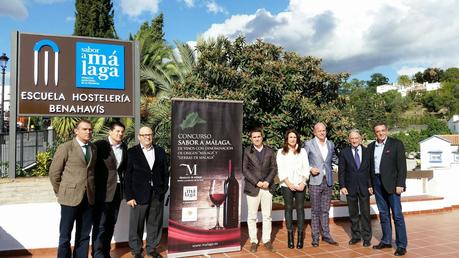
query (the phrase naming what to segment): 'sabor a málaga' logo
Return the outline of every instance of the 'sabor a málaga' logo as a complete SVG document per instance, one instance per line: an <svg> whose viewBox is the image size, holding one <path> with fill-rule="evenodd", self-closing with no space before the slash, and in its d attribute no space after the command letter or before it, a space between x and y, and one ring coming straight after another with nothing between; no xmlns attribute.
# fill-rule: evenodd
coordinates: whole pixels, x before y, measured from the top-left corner
<svg viewBox="0 0 459 258"><path fill-rule="evenodd" d="M103 44L96 43L76 42L76 88L111 89L124 90L125 86L124 79L124 47L119 45Z"/></svg>

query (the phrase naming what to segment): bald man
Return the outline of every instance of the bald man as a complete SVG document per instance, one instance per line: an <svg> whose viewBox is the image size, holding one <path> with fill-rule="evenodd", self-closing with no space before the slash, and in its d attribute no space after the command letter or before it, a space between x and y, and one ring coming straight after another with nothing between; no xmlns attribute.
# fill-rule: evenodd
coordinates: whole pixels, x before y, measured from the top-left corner
<svg viewBox="0 0 459 258"><path fill-rule="evenodd" d="M329 213L333 184L332 164L338 164L338 157L336 153L334 143L327 139L326 134L327 133L325 125L319 122L315 124L313 131L315 137L305 143L304 147L307 152L310 167L309 184L309 192L311 204L312 247L318 247L319 245L320 232L322 235L322 240L332 245L337 245L338 243L334 240L330 234L329 225Z"/></svg>
<svg viewBox="0 0 459 258"><path fill-rule="evenodd" d="M151 128L147 127L142 127L139 131L138 138L140 143L128 150L128 160L125 178L125 194L128 206L130 207L129 226L129 245L134 258L139 258L143 257L143 239L144 225L145 221L147 234L146 243L146 254L154 258L158 258L162 257L157 250L161 237L162 232L163 210L165 195L168 189L169 174L166 156L164 149L154 144L153 143L153 132Z"/></svg>

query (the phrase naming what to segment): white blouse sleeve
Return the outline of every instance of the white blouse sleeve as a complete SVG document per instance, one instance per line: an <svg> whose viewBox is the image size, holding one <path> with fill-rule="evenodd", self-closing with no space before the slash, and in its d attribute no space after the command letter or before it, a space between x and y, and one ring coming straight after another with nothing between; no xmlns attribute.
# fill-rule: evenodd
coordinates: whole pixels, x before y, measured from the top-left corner
<svg viewBox="0 0 459 258"><path fill-rule="evenodd" d="M287 178L288 178L288 171L285 161L286 156L283 154L282 153L282 149L279 149L277 152L276 158L278 169L278 176L281 183Z"/></svg>
<svg viewBox="0 0 459 258"><path fill-rule="evenodd" d="M303 173L302 175L306 178L304 179L308 179L308 178L310 174L310 169L311 169L309 165L308 156L306 150L303 148L302 148L300 153L302 162L302 169Z"/></svg>

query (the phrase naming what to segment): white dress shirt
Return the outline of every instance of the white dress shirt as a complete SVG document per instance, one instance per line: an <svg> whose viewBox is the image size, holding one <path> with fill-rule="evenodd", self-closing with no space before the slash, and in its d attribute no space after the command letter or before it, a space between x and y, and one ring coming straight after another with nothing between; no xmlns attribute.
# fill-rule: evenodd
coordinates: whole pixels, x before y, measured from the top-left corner
<svg viewBox="0 0 459 258"><path fill-rule="evenodd" d="M387 136L386 138L382 143L378 143L377 139L375 142L374 157L374 161L375 167L374 165L375 173L376 174L380 174L380 165L383 152L385 144L387 140Z"/></svg>
<svg viewBox="0 0 459 258"><path fill-rule="evenodd" d="M123 152L121 148L121 143L117 144L114 144L113 139L112 141L111 137L108 137L109 142L111 146L116 159L117 165L117 167L118 169L122 161L122 156Z"/></svg>
<svg viewBox="0 0 459 258"><path fill-rule="evenodd" d="M328 149L327 139L326 138L324 142L323 145L317 137L315 137L316 142L318 146L324 161L325 161L328 155L329 150Z"/></svg>
<svg viewBox="0 0 459 258"><path fill-rule="evenodd" d="M145 148L145 147L141 145L142 149L143 152L146 158L149 165L150 169L152 169L155 161L155 157L154 148L152 144L149 148Z"/></svg>
<svg viewBox="0 0 459 258"><path fill-rule="evenodd" d="M259 152L261 152L263 150L263 146L262 144L260 148L259 148L254 145L252 146Z"/></svg>
<svg viewBox="0 0 459 258"><path fill-rule="evenodd" d="M108 140L111 146L111 147L116 159L116 168L118 169L122 161L123 156L123 152L121 148L121 143L117 144L114 144L112 139L110 138L112 137L108 137ZM120 179L118 173L117 174L117 183L120 183Z"/></svg>

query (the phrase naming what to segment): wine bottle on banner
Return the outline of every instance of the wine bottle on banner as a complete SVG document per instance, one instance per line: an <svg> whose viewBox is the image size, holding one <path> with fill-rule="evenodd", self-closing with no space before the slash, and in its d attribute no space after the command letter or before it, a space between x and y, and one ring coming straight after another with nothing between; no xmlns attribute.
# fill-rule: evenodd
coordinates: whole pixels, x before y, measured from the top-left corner
<svg viewBox="0 0 459 258"><path fill-rule="evenodd" d="M226 199L224 205L223 224L225 228L234 228L239 227L239 184L235 176L235 173L232 164L231 160L229 160L228 177L225 182Z"/></svg>

